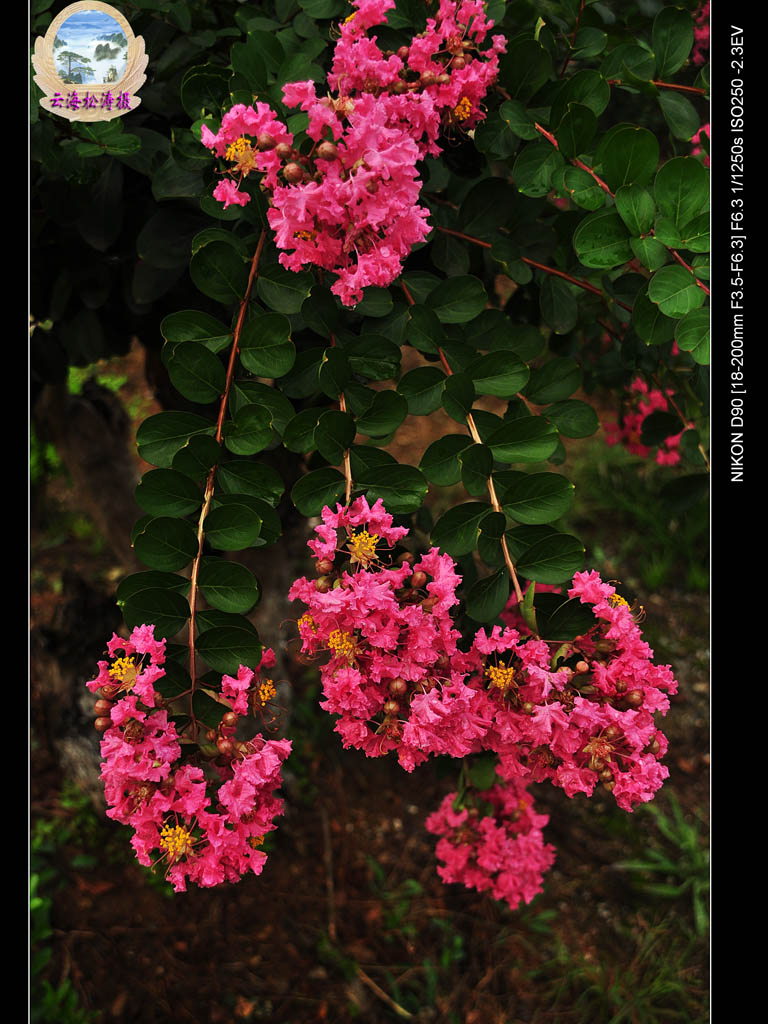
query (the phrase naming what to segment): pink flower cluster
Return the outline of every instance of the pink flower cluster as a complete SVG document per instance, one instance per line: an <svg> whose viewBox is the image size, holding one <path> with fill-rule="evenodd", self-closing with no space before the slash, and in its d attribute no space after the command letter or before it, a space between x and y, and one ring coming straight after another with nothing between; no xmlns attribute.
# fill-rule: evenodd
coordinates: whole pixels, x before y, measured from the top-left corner
<svg viewBox="0 0 768 1024"><path fill-rule="evenodd" d="M642 378L635 378L630 387L630 409L624 412L621 423L609 422L604 427L606 434L606 443L611 446L622 443L630 453L646 458L653 449L641 443L643 423L654 411L668 411L670 407L668 399L674 392L669 389L665 393L658 389L650 389ZM655 458L657 464L670 466L680 463L679 445L683 430L664 439L658 448Z"/></svg>
<svg viewBox="0 0 768 1024"><path fill-rule="evenodd" d="M445 883L459 882L480 892L489 891L495 899L506 901L513 910L522 901L528 903L541 891L543 874L553 864L555 851L551 845L544 842L542 830L549 820L547 815L537 814L524 785L520 780L511 780L505 784L493 786L479 795L488 806L454 809L457 793L452 793L445 797L438 810L429 816L425 823L427 830L440 837L436 849L439 875Z"/></svg>
<svg viewBox="0 0 768 1024"><path fill-rule="evenodd" d="M433 548L419 560L407 551L394 560L395 548L408 531L394 526L380 499L371 508L363 496L346 508L326 509L309 545L317 561L318 579L297 579L288 594L309 607L297 622L304 655L328 655L321 669L324 709L339 716L335 726L345 744L377 757L395 749L401 765L409 772L432 753L461 757L489 751L498 757L494 812L470 823L462 807L450 812L446 803L433 821L434 829L460 852L442 856L451 879L502 892L512 905L532 891L528 886L515 896L506 877L478 879L493 858L478 855L478 843L495 848L511 838L506 816L521 785L548 780L571 797L580 792L590 796L599 783L627 811L652 798L669 772L660 763L668 744L654 722L654 712L666 713L677 684L668 666L657 666L626 601L595 572L576 574L567 596L591 607L595 624L583 635L557 649L533 634L509 626L478 630L467 652L460 649L451 614L460 580L452 559ZM543 822L535 819L515 848L530 850L530 878L539 877L549 855L535 831ZM460 841L448 836L467 826Z"/></svg>
<svg viewBox="0 0 768 1024"><path fill-rule="evenodd" d="M187 880L203 887L238 881L248 870L260 875L267 857L260 848L267 832L274 830L273 818L282 813L282 801L274 795L281 783L281 765L292 749L288 740L265 740L260 734L245 744L234 741L237 718L248 711L248 689L260 670L274 663L274 653L267 651L255 673L241 665L237 679L224 676L222 725L206 733L207 746L184 743L196 753L183 760L181 738L155 685L165 674L165 641L154 639L154 626L136 627L127 641L115 634L106 645L111 661L100 661L98 677L86 685L101 696L96 705L97 725L104 733L101 745L102 771L109 817L133 828L132 844L141 865L150 866L164 860L174 891L185 891ZM263 682L251 698L260 704L265 693Z"/></svg>
<svg viewBox="0 0 768 1024"><path fill-rule="evenodd" d="M421 184L415 164L427 155L438 155L440 133L471 130L483 116L482 102L498 71L498 56L505 48L504 36L493 36L490 48L479 50L493 24L486 19L481 0L442 0L436 18L428 19L425 31L396 52L382 51L368 30L385 22L395 0L352 0L356 10L341 25L328 84L333 93L319 96L312 80L283 86L284 103L307 112L312 149L304 155L293 147L293 137L266 104L236 105L226 114L216 135L203 124L200 137L206 146L233 163L232 177L221 180L213 195L225 204L245 205L251 197L239 187L252 170L264 174L260 186L272 196L268 219L281 253L280 264L296 272L309 263L338 275L331 289L347 306L358 303L366 285L386 286L399 275L402 261L414 246L429 235L428 210L418 205Z"/></svg>
<svg viewBox="0 0 768 1024"><path fill-rule="evenodd" d="M695 65L703 65L708 58L710 43L710 0L705 0L696 13L694 28L694 45L692 53L692 60Z"/></svg>

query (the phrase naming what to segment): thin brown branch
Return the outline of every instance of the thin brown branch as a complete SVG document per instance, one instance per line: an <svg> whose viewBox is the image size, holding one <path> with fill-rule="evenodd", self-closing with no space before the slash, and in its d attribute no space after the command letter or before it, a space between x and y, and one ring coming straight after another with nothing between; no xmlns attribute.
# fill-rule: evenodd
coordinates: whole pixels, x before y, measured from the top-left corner
<svg viewBox="0 0 768 1024"><path fill-rule="evenodd" d="M413 1019L413 1015L389 996L381 987L368 976L362 968L358 964L357 973L359 978L376 996L390 1006L398 1016L409 1019Z"/></svg>
<svg viewBox="0 0 768 1024"><path fill-rule="evenodd" d="M563 65L561 69L559 77L562 78L564 75L571 58L570 50L572 50L574 46L585 4L585 0L581 0L575 26L571 38L570 46Z"/></svg>
<svg viewBox="0 0 768 1024"><path fill-rule="evenodd" d="M190 612L188 642L189 652L189 671L191 680L190 697L190 715L192 723L192 736L196 738L197 724L192 707L196 685L195 641L196 607L199 569L201 562L205 535L204 526L210 507L213 495L216 466L212 466L207 476L202 507L198 522L197 535L198 549L192 564L189 602ZM262 229L252 261L245 293L241 302L235 327L225 381L224 391L221 397L217 420L215 440L220 446L222 438L223 426L241 333L253 285L257 275L258 265L266 239L266 229Z"/></svg>

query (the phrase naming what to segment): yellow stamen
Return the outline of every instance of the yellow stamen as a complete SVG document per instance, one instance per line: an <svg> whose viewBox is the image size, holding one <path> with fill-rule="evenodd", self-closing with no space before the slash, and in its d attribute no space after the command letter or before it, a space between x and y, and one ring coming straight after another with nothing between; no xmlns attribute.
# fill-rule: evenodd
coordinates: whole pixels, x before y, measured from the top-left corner
<svg viewBox="0 0 768 1024"><path fill-rule="evenodd" d="M470 100L465 96L463 96L453 111L454 116L460 121L466 120L471 116L472 105Z"/></svg>
<svg viewBox="0 0 768 1024"><path fill-rule="evenodd" d="M328 641L329 648L333 651L335 656L346 659L350 665L354 661L355 640L351 633L340 630L335 630L331 632Z"/></svg>
<svg viewBox="0 0 768 1024"><path fill-rule="evenodd" d="M345 25L351 22L356 16L357 12L353 12L353 13L346 17L342 23L343 24Z"/></svg>
<svg viewBox="0 0 768 1024"><path fill-rule="evenodd" d="M490 680L491 687L498 687L504 694L515 685L514 680L515 671L513 667L509 666L490 666L487 670L486 674Z"/></svg>
<svg viewBox="0 0 768 1024"><path fill-rule="evenodd" d="M259 836L252 836L248 838L248 843L253 849L257 849L263 845L265 840L265 835Z"/></svg>
<svg viewBox="0 0 768 1024"><path fill-rule="evenodd" d="M275 697L276 693L276 689L272 680L268 679L261 682L258 691L258 700L263 706L271 699Z"/></svg>
<svg viewBox="0 0 768 1024"><path fill-rule="evenodd" d="M300 631L307 629L316 634L316 625L312 616L308 613L304 613L299 619L297 624Z"/></svg>
<svg viewBox="0 0 768 1024"><path fill-rule="evenodd" d="M376 559L375 550L380 536L376 534L370 535L366 530L362 530L350 538L347 546L351 553L351 563L359 562L364 568Z"/></svg>
<svg viewBox="0 0 768 1024"><path fill-rule="evenodd" d="M615 608L622 606L629 607L628 603L622 596L617 593L614 593L608 597L608 601L611 606Z"/></svg>
<svg viewBox="0 0 768 1024"><path fill-rule="evenodd" d="M160 846L166 853L171 864L175 863L182 857L192 852L194 842L191 832L179 825L172 826L166 825L161 829Z"/></svg>
<svg viewBox="0 0 768 1024"><path fill-rule="evenodd" d="M225 159L236 163L236 170L245 175L256 168L256 155L253 150L249 140L242 136L233 143L228 146L225 153Z"/></svg>
<svg viewBox="0 0 768 1024"><path fill-rule="evenodd" d="M312 240L312 233L305 230L301 230L294 233L294 237L303 240L308 241Z"/></svg>
<svg viewBox="0 0 768 1024"><path fill-rule="evenodd" d="M123 657L115 660L109 670L109 674L110 678L120 683L120 690L130 690L136 681L138 673L137 665L131 657Z"/></svg>

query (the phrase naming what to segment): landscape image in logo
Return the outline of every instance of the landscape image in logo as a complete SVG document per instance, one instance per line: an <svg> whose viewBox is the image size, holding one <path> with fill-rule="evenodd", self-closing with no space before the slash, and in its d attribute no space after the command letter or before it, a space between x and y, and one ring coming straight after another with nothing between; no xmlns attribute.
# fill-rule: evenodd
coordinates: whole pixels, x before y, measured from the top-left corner
<svg viewBox="0 0 768 1024"><path fill-rule="evenodd" d="M109 14L96 10L87 10L75 13L66 19L55 37L54 46L55 61L58 75L65 84L86 84L117 83L124 76L128 51L128 42L119 24Z"/></svg>

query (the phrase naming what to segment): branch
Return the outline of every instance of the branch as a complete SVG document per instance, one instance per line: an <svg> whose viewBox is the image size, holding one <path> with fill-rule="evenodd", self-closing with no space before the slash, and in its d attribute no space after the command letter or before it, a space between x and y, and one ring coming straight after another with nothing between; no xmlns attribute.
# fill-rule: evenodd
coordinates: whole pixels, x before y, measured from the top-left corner
<svg viewBox="0 0 768 1024"><path fill-rule="evenodd" d="M197 735L197 724L192 706L196 684L195 639L195 621L199 571L205 538L204 524L209 511L213 495L216 464L207 474L203 503L198 523L197 535L198 547L192 566L190 585L190 616L188 640L189 652L189 668L191 681L190 698L190 713L193 737ZM252 261L245 294L241 302L235 327L223 394L220 400L215 439L217 444L221 445L224 419L239 346L239 341L259 262L266 239L266 228L262 230Z"/></svg>

